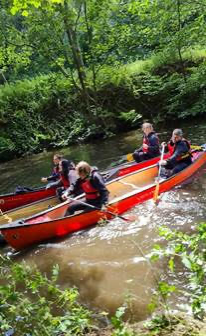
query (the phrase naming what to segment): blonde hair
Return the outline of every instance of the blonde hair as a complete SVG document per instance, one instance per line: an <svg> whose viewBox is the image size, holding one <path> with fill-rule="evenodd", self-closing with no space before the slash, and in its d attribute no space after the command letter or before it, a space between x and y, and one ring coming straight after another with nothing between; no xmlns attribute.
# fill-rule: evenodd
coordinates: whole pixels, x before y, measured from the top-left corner
<svg viewBox="0 0 206 336"><path fill-rule="evenodd" d="M77 164L76 169L77 173L79 174L84 173L85 175L89 175L91 171L91 167L90 166L87 162L83 161L81 161Z"/></svg>

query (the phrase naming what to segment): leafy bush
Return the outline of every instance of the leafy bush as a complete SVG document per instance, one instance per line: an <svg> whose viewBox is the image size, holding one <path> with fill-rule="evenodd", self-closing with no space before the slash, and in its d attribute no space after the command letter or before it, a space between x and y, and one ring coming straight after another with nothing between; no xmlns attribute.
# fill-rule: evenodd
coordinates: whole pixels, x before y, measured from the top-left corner
<svg viewBox="0 0 206 336"><path fill-rule="evenodd" d="M51 275L51 279L49 279L38 271L38 269L33 269L27 265L14 263L9 260L0 256L0 279L1 283L0 290L0 330L1 335L31 335L31 329L33 336L70 335L81 335L90 328L90 312L84 307L77 303L78 293L76 288L61 290L56 283L59 271L58 266L54 266Z"/></svg>
<svg viewBox="0 0 206 336"><path fill-rule="evenodd" d="M127 65L113 67L105 66L98 72L96 80L97 87L94 91L92 84L88 89L90 97L90 109L89 118L80 93L75 88L71 80L58 73L38 76L30 80L18 81L12 84L1 86L0 91L0 123L1 133L0 152L9 153L20 155L32 152L38 152L45 148L51 147L66 146L77 141L86 141L98 137L111 136L119 131L132 128L138 125L142 119L148 119L156 123L166 120L201 116L205 113L206 93L205 77L206 73L205 51L197 49L197 53L185 51L183 57L186 77L181 73L182 69L177 62L176 56L165 52L155 55L144 61L140 61ZM87 77L90 78L90 72Z"/></svg>

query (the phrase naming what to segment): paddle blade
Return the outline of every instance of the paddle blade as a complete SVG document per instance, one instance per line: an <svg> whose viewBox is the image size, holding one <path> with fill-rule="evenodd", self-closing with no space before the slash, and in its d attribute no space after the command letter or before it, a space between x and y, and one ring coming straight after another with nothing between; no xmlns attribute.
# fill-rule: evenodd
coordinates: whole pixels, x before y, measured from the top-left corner
<svg viewBox="0 0 206 336"><path fill-rule="evenodd" d="M191 147L191 149L199 151L198 150L202 151L200 150L203 150L203 147L202 146L194 145L189 146Z"/></svg>
<svg viewBox="0 0 206 336"><path fill-rule="evenodd" d="M129 153L126 155L127 161L133 161L134 160L133 155L132 153Z"/></svg>
<svg viewBox="0 0 206 336"><path fill-rule="evenodd" d="M130 222L134 222L138 220L137 216L133 215L128 215L127 217L127 221Z"/></svg>
<svg viewBox="0 0 206 336"><path fill-rule="evenodd" d="M156 188L155 188L153 196L153 200L155 203L156 205L158 202L159 188L159 182L157 182Z"/></svg>

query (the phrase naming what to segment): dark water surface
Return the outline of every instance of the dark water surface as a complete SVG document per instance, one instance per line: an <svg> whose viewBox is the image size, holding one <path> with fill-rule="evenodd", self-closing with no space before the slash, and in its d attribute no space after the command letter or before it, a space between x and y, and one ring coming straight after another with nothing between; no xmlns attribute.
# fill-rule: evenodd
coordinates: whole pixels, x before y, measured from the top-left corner
<svg viewBox="0 0 206 336"><path fill-rule="evenodd" d="M55 240L48 243L42 243L25 252L18 253L14 258L19 261L23 259L32 264L37 264L42 271L48 272L55 263L60 265L60 282L63 289L73 284L79 288L82 302L88 304L91 308L108 311L112 313L129 298L130 309L132 317L136 320L144 319L148 315L147 306L150 301L152 293L156 286L155 270L157 278L159 273L164 273L167 278L167 272L164 264L151 266L144 256L149 256L153 245L161 240L158 234L158 226L167 225L171 228L179 228L187 232L192 232L195 228L196 224L206 220L206 175L204 170L191 183L163 194L159 206L154 206L153 201L149 201L134 208L129 212L136 216L136 220L130 223L117 218L103 225L98 225L87 230L68 236L61 240ZM113 163L115 158L132 151L141 143L141 132L133 131L108 140L85 145L77 145L60 151L66 158L70 158L77 162L81 160L85 160L92 164L104 169ZM12 191L16 185L37 186L42 176L47 176L51 168L51 161L54 152L47 152L2 164L0 168L0 193ZM195 144L201 144L206 142L205 129L204 125L194 124L184 127L185 135ZM181 308L185 302L183 298L174 296L173 301L174 308ZM160 141L169 139L171 132L164 129L160 131ZM174 278L176 283L184 287L184 276ZM13 252L11 248L7 246L1 250L2 254Z"/></svg>

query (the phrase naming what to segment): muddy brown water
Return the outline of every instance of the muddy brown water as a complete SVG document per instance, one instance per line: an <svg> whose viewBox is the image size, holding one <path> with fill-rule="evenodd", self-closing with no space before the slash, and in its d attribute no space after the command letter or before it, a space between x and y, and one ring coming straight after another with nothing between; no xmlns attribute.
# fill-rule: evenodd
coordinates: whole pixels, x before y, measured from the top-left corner
<svg viewBox="0 0 206 336"><path fill-rule="evenodd" d="M67 236L60 240L55 240L37 245L26 251L15 254L14 259L19 262L24 259L30 264L35 264L44 272L49 272L54 264L60 264L60 285L64 288L74 285L79 288L81 301L94 310L105 311L113 314L117 308L125 302L129 304L131 317L135 320L141 320L148 316L148 310L147 306L150 301L160 273L166 278L171 276L168 272L164 263L151 265L145 257L150 255L153 245L161 241L158 232L158 226L167 225L171 228L178 228L187 232L194 232L197 223L206 221L206 172L204 168L194 179L192 183L176 188L162 195L159 205L155 206L152 200L136 206L124 216L131 214L136 219L130 223L117 218L106 223L102 223L83 231ZM58 151L77 162L82 159L104 169L111 165L115 160L120 159L121 155L132 151L141 141L141 132L137 130L108 140L85 145L78 145ZM47 176L51 168L51 161L54 151L11 161L0 165L0 177L1 193L12 191L16 185L37 186L42 176ZM193 139L193 144L201 144L206 142L205 127L200 124L184 127L187 138ZM175 294L172 301L172 309L188 309L185 305L187 302L185 298ZM185 276L181 271L173 277L175 283L187 290ZM160 133L160 141L167 140L171 134L163 129ZM1 249L1 254L10 254L14 251L8 246Z"/></svg>

